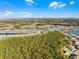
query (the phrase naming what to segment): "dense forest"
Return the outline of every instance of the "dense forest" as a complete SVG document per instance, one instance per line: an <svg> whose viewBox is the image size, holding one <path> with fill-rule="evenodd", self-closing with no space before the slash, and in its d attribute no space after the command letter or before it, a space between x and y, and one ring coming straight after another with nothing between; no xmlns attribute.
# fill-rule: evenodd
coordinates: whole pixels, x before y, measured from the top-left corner
<svg viewBox="0 0 79 59"><path fill-rule="evenodd" d="M27 36L21 37L11 38L1 39L0 42L0 59L68 59L68 57L63 54L63 48L64 46L69 44L69 42L64 34L63 34L59 32L48 32L47 34L37 35L31 36L25 37Z"/></svg>

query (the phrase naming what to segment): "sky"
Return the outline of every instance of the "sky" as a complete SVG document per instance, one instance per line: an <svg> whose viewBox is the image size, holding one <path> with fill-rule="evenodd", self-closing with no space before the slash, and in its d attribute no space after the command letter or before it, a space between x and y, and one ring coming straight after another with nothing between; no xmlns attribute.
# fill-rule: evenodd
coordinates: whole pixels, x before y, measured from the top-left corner
<svg viewBox="0 0 79 59"><path fill-rule="evenodd" d="M79 0L0 0L0 18L79 18Z"/></svg>

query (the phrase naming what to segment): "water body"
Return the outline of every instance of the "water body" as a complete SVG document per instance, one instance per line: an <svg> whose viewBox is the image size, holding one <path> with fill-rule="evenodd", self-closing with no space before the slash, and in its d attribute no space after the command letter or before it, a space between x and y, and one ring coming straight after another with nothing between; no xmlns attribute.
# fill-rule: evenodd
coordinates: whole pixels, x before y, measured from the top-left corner
<svg viewBox="0 0 79 59"><path fill-rule="evenodd" d="M74 29L73 27L71 30L71 27L68 31L69 34L71 34L71 33L75 35L79 36L79 31L76 30L77 28Z"/></svg>
<svg viewBox="0 0 79 59"><path fill-rule="evenodd" d="M71 34L71 33L75 35L79 36L79 31L77 27L76 26L67 27L70 29L67 29L66 33ZM61 27L57 29L61 29L60 30L65 32L65 27L63 26L64 27L59 26Z"/></svg>
<svg viewBox="0 0 79 59"><path fill-rule="evenodd" d="M75 30L69 32L72 33L78 36L79 36L79 31L73 31Z"/></svg>

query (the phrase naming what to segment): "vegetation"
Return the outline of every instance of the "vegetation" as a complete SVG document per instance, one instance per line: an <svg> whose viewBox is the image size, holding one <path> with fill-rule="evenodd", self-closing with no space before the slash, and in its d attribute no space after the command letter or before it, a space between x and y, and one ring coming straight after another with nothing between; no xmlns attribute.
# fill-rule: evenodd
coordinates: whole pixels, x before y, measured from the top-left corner
<svg viewBox="0 0 79 59"><path fill-rule="evenodd" d="M7 39L0 40L0 59L69 59L65 56L64 56L62 48L66 45L70 43L69 42L64 34L63 34L59 32L48 32L50 33L39 35L30 36L26 37L27 36L22 37L10 38L5 38Z"/></svg>
<svg viewBox="0 0 79 59"><path fill-rule="evenodd" d="M8 29L28 29L28 27L32 28L34 26L41 26L39 27L47 25L52 25L57 26L55 25L66 26L79 26L79 19L77 18L63 18L65 19L61 18L28 18L24 19L20 18L15 18L11 19L0 19L0 30L1 30L5 29L3 30Z"/></svg>

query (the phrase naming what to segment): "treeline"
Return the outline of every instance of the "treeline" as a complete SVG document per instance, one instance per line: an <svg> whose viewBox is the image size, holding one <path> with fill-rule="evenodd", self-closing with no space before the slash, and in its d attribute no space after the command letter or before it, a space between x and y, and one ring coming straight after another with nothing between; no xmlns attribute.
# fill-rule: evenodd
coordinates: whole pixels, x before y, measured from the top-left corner
<svg viewBox="0 0 79 59"><path fill-rule="evenodd" d="M79 26L79 18L23 18L25 19L21 18L12 18L10 19L3 19L5 20L1 19L0 22L1 23L6 23L19 24L20 26L23 25L31 25L35 23L38 23L41 25L59 25L72 26ZM40 26L38 24L36 25Z"/></svg>
<svg viewBox="0 0 79 59"><path fill-rule="evenodd" d="M69 41L67 40L65 35L59 32L48 32L50 33L39 35L30 36L26 37L27 36L21 37L11 38L1 39L0 42L0 59L68 59L68 57L66 56L64 56L62 48L63 50L63 46L70 44L69 43Z"/></svg>

